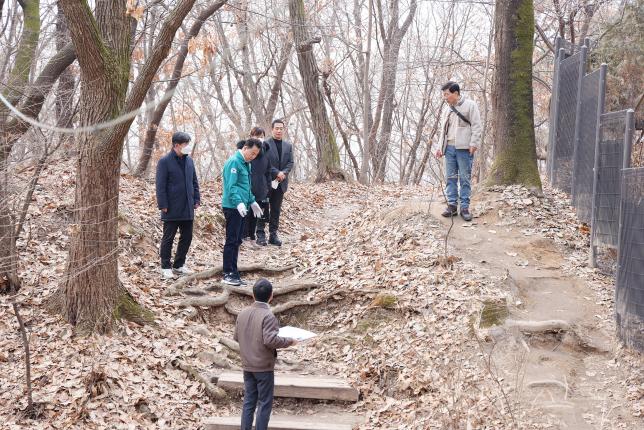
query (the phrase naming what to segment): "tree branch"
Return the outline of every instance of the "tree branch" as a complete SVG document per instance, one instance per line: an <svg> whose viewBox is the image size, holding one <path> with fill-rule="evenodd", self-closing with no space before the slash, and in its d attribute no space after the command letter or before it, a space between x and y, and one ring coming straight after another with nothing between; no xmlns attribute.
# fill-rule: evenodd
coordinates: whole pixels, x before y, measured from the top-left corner
<svg viewBox="0 0 644 430"><path fill-rule="evenodd" d="M85 81L91 81L97 79L104 75L107 68L107 63L111 55L104 42L99 30L98 25L86 0L60 0L59 4L62 9L66 19L70 35L78 53L78 60L81 67L81 73L86 76Z"/></svg>
<svg viewBox="0 0 644 430"><path fill-rule="evenodd" d="M183 0L172 10L162 25L158 38L149 57L146 61L140 73L134 83L125 103L125 112L129 112L139 108L143 101L162 62L167 58L175 33L181 25L184 19L191 10L196 0ZM117 126L116 135L121 139L126 135L134 118L132 118Z"/></svg>
<svg viewBox="0 0 644 430"><path fill-rule="evenodd" d="M544 31L538 23L535 23L535 27L540 36L547 46L548 48L551 52L555 53L555 49L554 46L549 40L547 36Z"/></svg>

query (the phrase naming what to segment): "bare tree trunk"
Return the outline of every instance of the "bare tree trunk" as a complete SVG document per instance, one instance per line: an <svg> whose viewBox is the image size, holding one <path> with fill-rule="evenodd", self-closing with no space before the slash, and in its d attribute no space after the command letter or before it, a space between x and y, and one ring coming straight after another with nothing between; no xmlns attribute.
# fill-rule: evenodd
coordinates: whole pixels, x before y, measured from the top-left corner
<svg viewBox="0 0 644 430"><path fill-rule="evenodd" d="M313 52L313 44L321 42L319 38L313 38L309 35L303 0L289 0L289 8L291 23L298 60L300 74L302 78L305 95L311 116L313 132L316 139L318 165L316 181L322 181L333 179L346 179L345 175L340 166L339 152L334 133L328 118L318 78L319 72Z"/></svg>
<svg viewBox="0 0 644 430"><path fill-rule="evenodd" d="M336 108L333 100L331 91L331 87L328 81L329 74L323 72L323 86L325 93L327 99L330 107L333 114L334 120L342 138L343 145L352 163L356 177L359 178L360 174L360 168L356 158L352 151L350 146L349 137L342 127L340 116Z"/></svg>
<svg viewBox="0 0 644 430"><path fill-rule="evenodd" d="M3 103L0 107L0 157L0 280L0 293L16 293L20 287L20 281L17 271L17 264L15 228L16 219L10 208L8 185L9 178L8 161L14 141L9 130L9 110ZM23 28L18 48L5 90L3 94L10 103L17 105L28 85L30 72L34 59L40 33L40 4L38 0L26 0L19 3L23 11Z"/></svg>
<svg viewBox="0 0 644 430"><path fill-rule="evenodd" d="M197 36L201 29L205 21L222 7L228 0L220 0L209 6L200 13L185 37L179 50L173 72L165 92L163 100L155 109L150 122L147 128L141 154L134 175L138 177L144 176L148 168L153 149L155 145L157 131L166 109L170 102L171 98L171 94L176 88L180 80L188 50L188 45L191 39Z"/></svg>
<svg viewBox="0 0 644 430"><path fill-rule="evenodd" d="M370 158L372 163L373 175L374 180L378 182L384 181L392 126L392 119L394 104L394 98L398 60L401 42L413 20L417 6L417 0L411 0L408 14L403 23L399 28L398 19L399 0L391 0L389 13L390 19L386 30L384 26L383 11L380 0L376 0L379 12L379 24L383 41L383 68L375 120L371 128L368 145L372 150ZM376 141L376 135L381 122L382 124L379 137Z"/></svg>
<svg viewBox="0 0 644 430"><path fill-rule="evenodd" d="M495 19L495 78L492 95L494 118L494 147L495 160L489 176L489 184L522 184L532 188L542 189L537 164L534 123L532 77L532 67L534 24L533 0L500 0L496 2Z"/></svg>
<svg viewBox="0 0 644 430"><path fill-rule="evenodd" d="M120 282L118 276L118 195L123 141L133 120L129 119L110 129L86 132L79 135L79 153L76 178L75 208L66 273L58 291L51 297L50 308L61 313L67 321L85 331L108 332L115 319L125 318L141 323L150 320L150 316L141 309ZM79 113L80 126L90 126L119 116L140 106L162 61L167 57L173 38L183 19L192 8L196 0L182 0L168 14L153 50L127 95L130 66L131 18L126 14L126 0L111 0L97 1L94 16L86 0L60 0L78 56L81 72L82 88Z"/></svg>
<svg viewBox="0 0 644 430"><path fill-rule="evenodd" d="M60 75L58 86L56 93L56 100L55 104L56 108L57 126L65 128L71 128L73 115L73 104L75 84L75 78L73 72L67 67ZM56 34L56 47L58 52L71 42L65 18L59 5L57 9ZM62 145L66 153L73 153L74 143L74 136L71 134L64 134L60 137L63 141Z"/></svg>

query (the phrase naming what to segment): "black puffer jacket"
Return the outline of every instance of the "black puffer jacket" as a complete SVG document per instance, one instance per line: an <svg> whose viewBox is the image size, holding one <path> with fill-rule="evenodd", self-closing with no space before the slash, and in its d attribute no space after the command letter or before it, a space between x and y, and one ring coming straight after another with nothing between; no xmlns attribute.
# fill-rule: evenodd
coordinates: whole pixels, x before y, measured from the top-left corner
<svg viewBox="0 0 644 430"><path fill-rule="evenodd" d="M251 189L256 201L261 202L267 198L270 187L271 179L271 165L267 155L269 148L269 143L264 140L263 146L258 155L251 163ZM237 148L241 149L246 141L241 140L237 142Z"/></svg>

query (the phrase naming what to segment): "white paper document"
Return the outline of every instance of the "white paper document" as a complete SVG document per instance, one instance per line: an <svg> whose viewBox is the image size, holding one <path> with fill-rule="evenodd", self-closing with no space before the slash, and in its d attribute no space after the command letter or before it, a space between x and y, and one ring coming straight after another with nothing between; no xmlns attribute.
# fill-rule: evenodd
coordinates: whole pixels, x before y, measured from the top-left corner
<svg viewBox="0 0 644 430"><path fill-rule="evenodd" d="M278 335L281 337L294 338L299 341L303 341L317 336L315 333L302 329L290 326L280 327Z"/></svg>

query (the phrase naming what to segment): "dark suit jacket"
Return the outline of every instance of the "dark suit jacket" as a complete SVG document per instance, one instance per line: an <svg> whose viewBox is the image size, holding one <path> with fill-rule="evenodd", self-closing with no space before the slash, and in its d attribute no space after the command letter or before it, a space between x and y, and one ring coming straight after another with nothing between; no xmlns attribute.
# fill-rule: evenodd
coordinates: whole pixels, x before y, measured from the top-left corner
<svg viewBox="0 0 644 430"><path fill-rule="evenodd" d="M200 195L199 186L193 161L189 156L184 155L185 161L185 172L181 172L181 165L175 152L173 150L159 160L157 167L156 178L156 193L158 209L169 208L166 213L161 212L161 219L165 221L182 221L194 219L194 205L200 202Z"/></svg>
<svg viewBox="0 0 644 430"><path fill-rule="evenodd" d="M285 140L282 140L282 151L281 162L280 160L276 145L274 140L271 136L267 141L269 145L268 155L271 165L271 173L272 179L275 179L280 171L284 172L286 174L286 178L280 184L282 191L286 192L288 188L289 174L292 169L294 164L293 157L293 148L291 143Z"/></svg>

